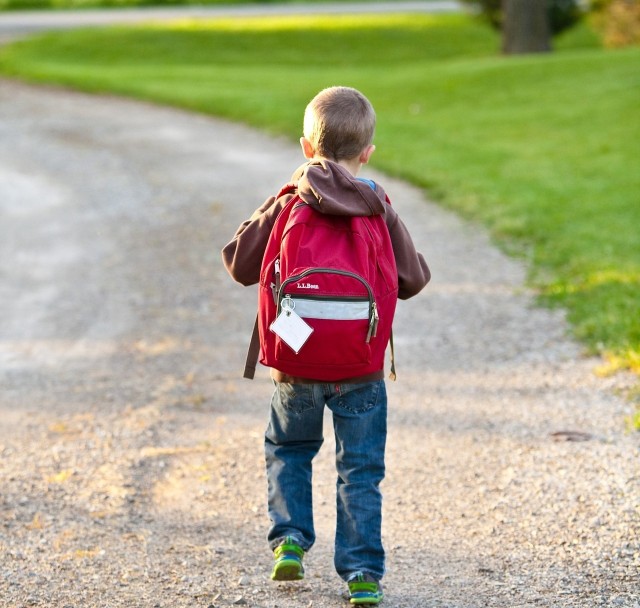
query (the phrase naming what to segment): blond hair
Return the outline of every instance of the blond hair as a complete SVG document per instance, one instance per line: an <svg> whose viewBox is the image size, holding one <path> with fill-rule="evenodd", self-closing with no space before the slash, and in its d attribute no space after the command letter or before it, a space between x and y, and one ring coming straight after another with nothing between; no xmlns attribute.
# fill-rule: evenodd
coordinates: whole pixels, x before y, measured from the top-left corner
<svg viewBox="0 0 640 608"><path fill-rule="evenodd" d="M303 133L305 138L312 144L317 155L336 161L349 160L358 157L366 147L372 143L376 119L375 112L370 102L362 93L353 88L340 86L325 89L318 93L307 106L305 111Z"/></svg>

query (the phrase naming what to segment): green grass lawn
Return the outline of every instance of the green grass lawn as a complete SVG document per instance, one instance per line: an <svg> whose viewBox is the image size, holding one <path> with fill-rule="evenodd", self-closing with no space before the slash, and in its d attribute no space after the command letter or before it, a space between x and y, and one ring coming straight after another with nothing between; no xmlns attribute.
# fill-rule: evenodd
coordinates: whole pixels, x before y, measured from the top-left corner
<svg viewBox="0 0 640 608"><path fill-rule="evenodd" d="M374 165L424 187L432 197L472 219L483 222L506 250L527 260L531 282L547 305L566 307L574 331L590 351L606 355L616 365L640 370L640 48L605 52L585 25L559 40L554 54L505 58L495 54L499 44L495 33L465 16L371 16L263 18L87 30L50 34L15 44L0 52L0 71L38 81L55 82L97 92L108 91L168 103L239 120L296 138L300 135L302 111L310 98L321 88L338 83L358 87L371 99L379 114Z"/></svg>

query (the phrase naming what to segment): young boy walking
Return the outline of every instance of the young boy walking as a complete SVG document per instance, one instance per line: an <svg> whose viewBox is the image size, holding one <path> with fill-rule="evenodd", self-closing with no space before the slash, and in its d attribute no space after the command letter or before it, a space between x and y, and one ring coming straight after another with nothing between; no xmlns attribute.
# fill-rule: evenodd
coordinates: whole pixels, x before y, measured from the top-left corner
<svg viewBox="0 0 640 608"><path fill-rule="evenodd" d="M385 570L385 556L381 538L382 497L379 487L385 472L385 455L387 400L384 380L383 357L389 334L383 334L382 356L373 358L365 373L353 373L348 366L334 368L332 375L310 372L301 377L285 364L272 364L271 373L275 386L265 438L265 450L268 486L268 509L271 522L268 539L275 561L271 577L275 580L298 580L304 578L303 557L315 542L312 504L312 461L323 443L323 419L325 406L331 410L336 441L337 499L337 517L334 561L337 572L348 585L350 603L355 604L378 604L383 596L381 581ZM337 225L349 218L380 216L384 221L381 225L390 241L397 272L397 298L406 299L417 294L430 280L430 272L421 254L416 251L410 235L379 184L356 177L361 167L368 162L374 150L375 113L368 99L357 90L347 87L333 87L321 91L306 107L301 147L307 162L296 170L291 181L292 187L283 190L280 196L270 198L243 223L222 253L224 263L231 276L243 285L259 283L265 251L278 216L294 198ZM378 313L374 306L369 321L368 342L376 332ZM293 303L288 310L283 303L278 312L295 317ZM343 342L332 345L336 355L348 346ZM317 285L307 281L297 287L317 290ZM279 276L274 287L274 296L278 290ZM298 331L282 329L283 334ZM384 319L389 328L392 319Z"/></svg>

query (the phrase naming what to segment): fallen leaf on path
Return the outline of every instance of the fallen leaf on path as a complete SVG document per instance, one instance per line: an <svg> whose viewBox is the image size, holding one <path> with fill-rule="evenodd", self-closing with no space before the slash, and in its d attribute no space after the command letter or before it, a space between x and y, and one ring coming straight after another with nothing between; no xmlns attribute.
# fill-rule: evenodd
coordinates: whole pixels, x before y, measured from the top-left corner
<svg viewBox="0 0 640 608"><path fill-rule="evenodd" d="M588 441L593 439L593 435L585 432L565 430L552 433L550 434L554 441L579 442Z"/></svg>
<svg viewBox="0 0 640 608"><path fill-rule="evenodd" d="M54 475L48 477L47 480L50 483L64 483L73 475L74 471L71 469L66 469L61 471Z"/></svg>

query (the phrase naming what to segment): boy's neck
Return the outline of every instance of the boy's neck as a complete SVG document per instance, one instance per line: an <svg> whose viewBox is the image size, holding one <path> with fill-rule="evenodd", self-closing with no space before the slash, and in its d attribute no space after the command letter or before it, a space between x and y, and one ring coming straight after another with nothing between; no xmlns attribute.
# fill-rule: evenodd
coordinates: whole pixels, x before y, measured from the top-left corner
<svg viewBox="0 0 640 608"><path fill-rule="evenodd" d="M349 171L355 178L360 171L362 164L358 158L347 160L334 161L334 160L319 156L315 156L312 160L319 160L317 161L327 160L339 165L343 167Z"/></svg>

